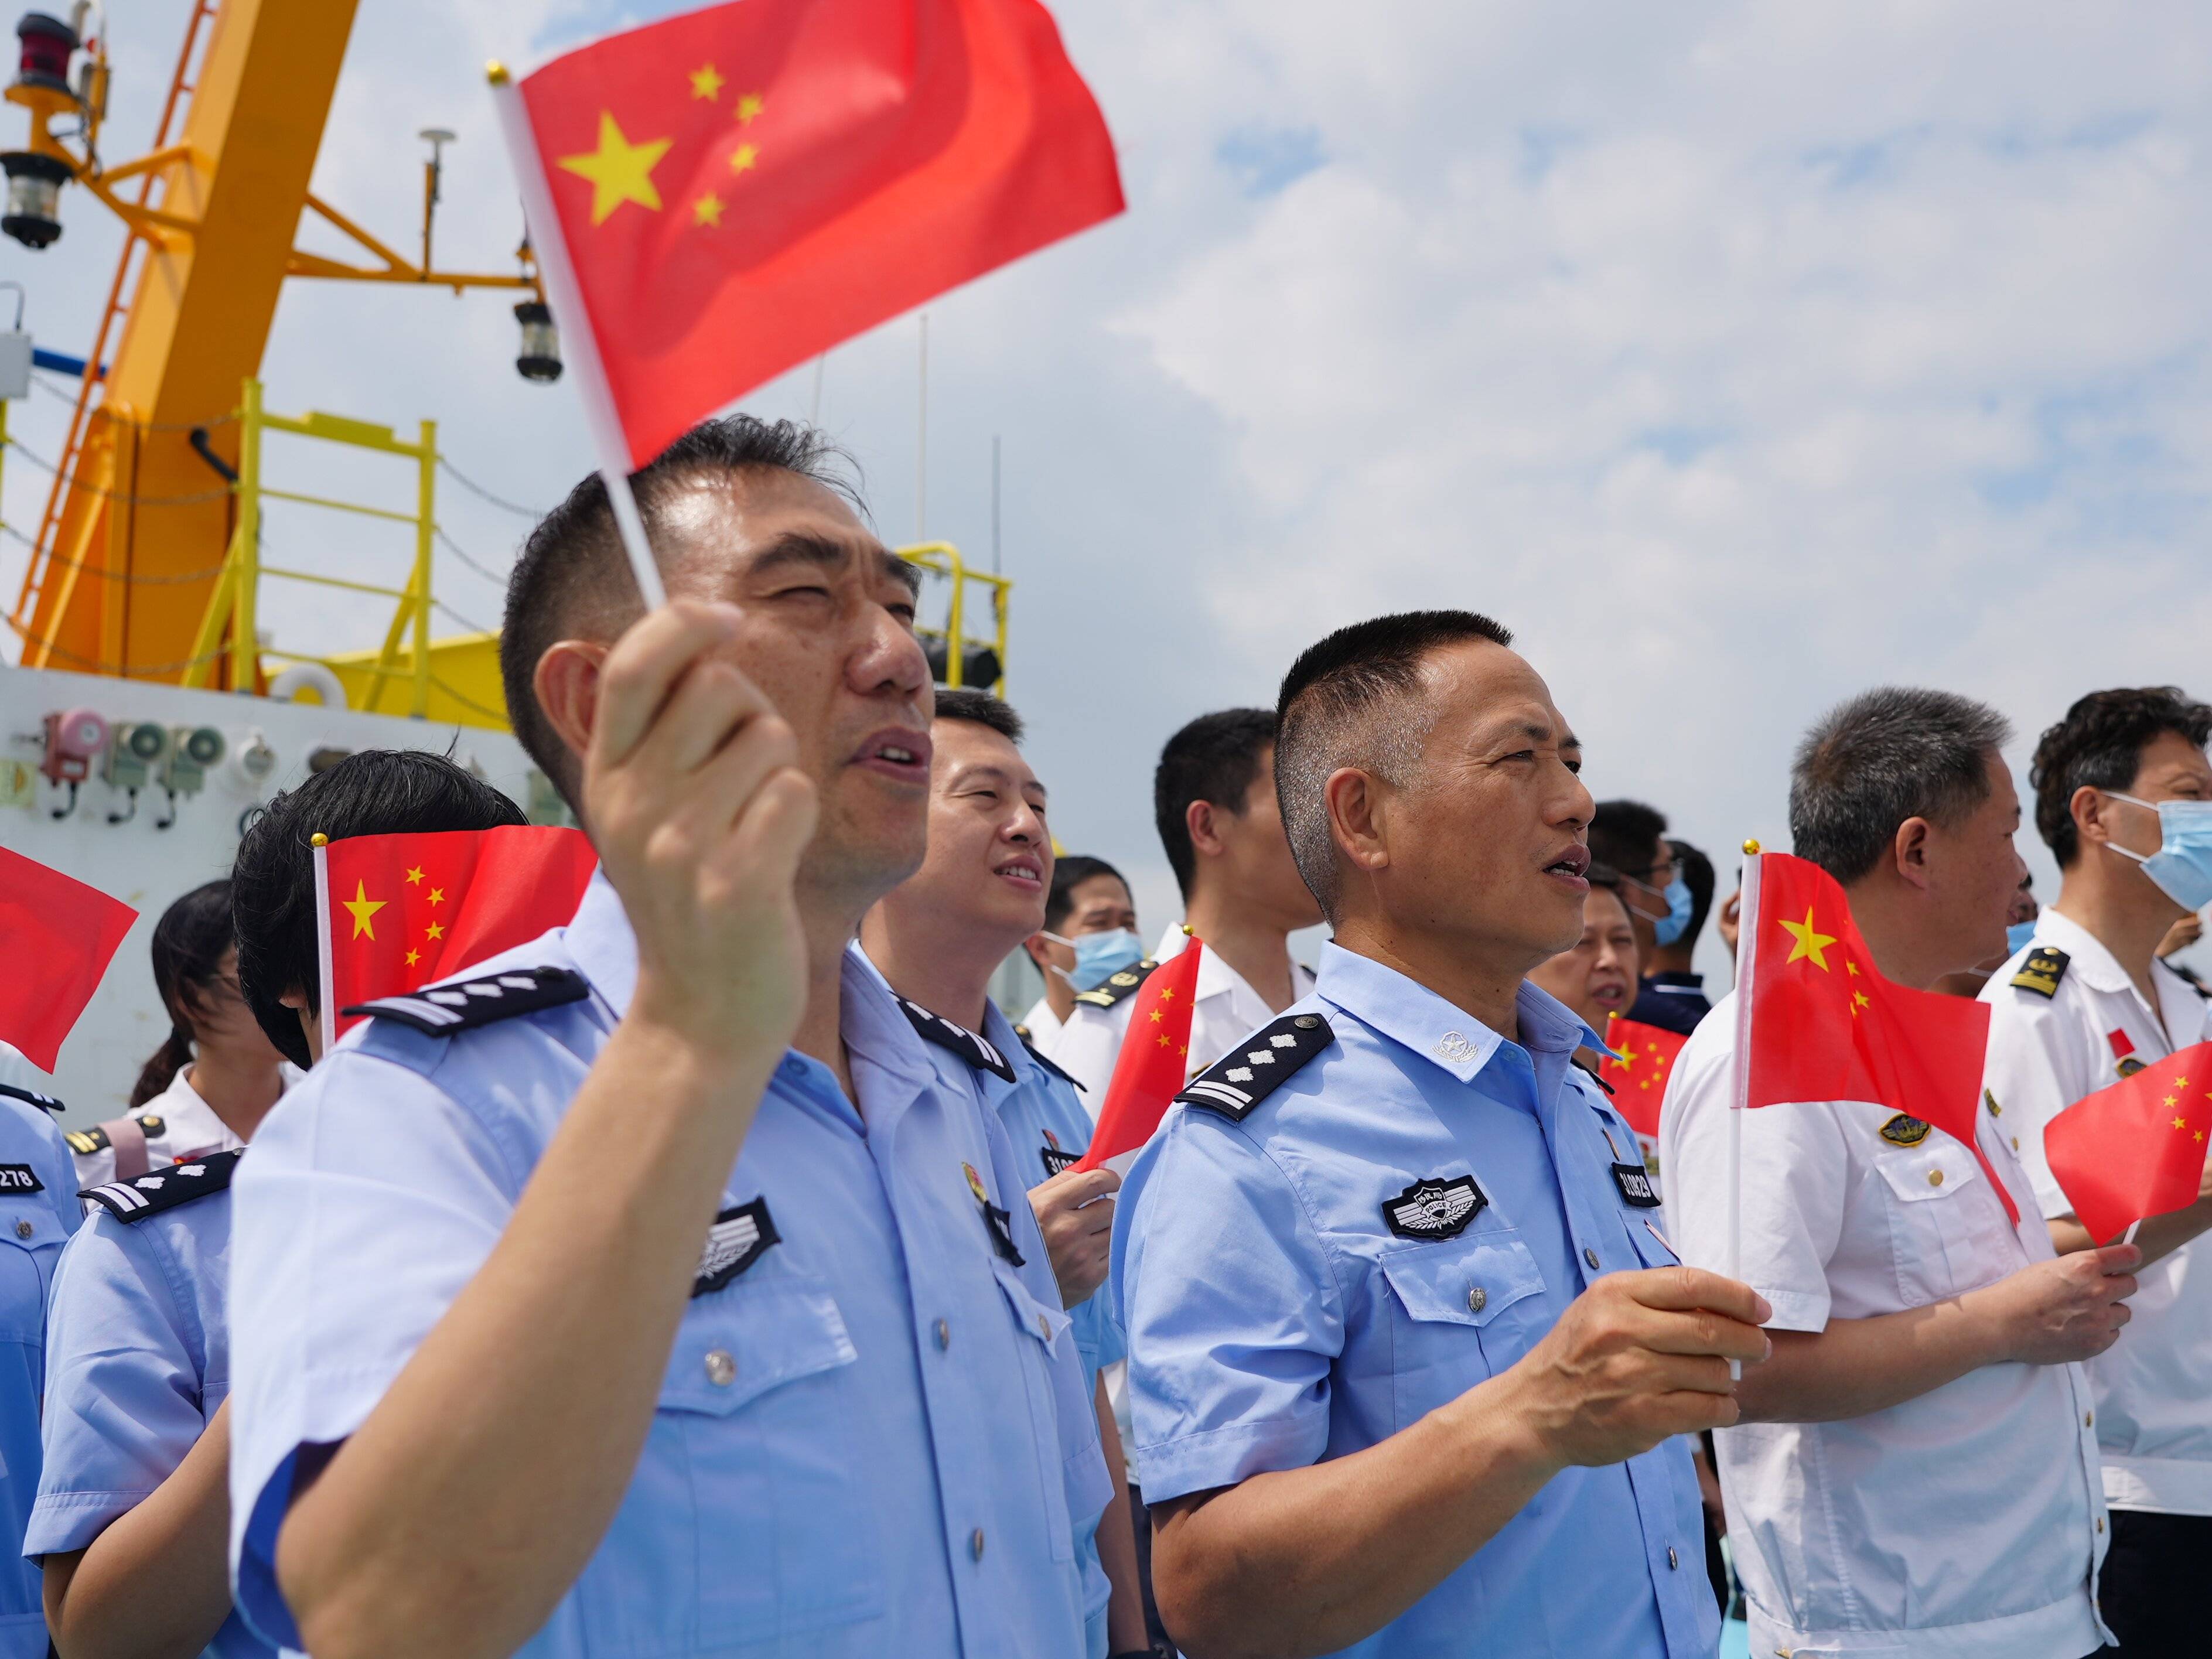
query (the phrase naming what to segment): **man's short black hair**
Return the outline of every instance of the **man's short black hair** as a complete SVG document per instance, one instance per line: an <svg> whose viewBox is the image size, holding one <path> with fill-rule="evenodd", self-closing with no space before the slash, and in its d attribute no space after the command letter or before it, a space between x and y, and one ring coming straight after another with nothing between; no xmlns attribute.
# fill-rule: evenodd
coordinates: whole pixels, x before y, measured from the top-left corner
<svg viewBox="0 0 2212 1659"><path fill-rule="evenodd" d="M1167 740L1154 775L1155 823L1183 898L1190 898L1195 874L1195 854L1188 826L1188 807L1200 800L1241 817L1276 734L1276 717L1267 710L1247 708L1217 711L1192 720Z"/></svg>
<svg viewBox="0 0 2212 1659"><path fill-rule="evenodd" d="M304 989L311 1014L320 1012L320 988L312 838L316 833L335 840L369 835L480 830L527 822L524 812L505 794L445 757L422 751L375 750L356 752L273 799L255 815L240 841L231 878L232 914L237 936L237 969L245 999L270 1041L292 1062L305 1068L312 1059L296 1015L279 1000L289 989Z"/></svg>
<svg viewBox="0 0 2212 1659"><path fill-rule="evenodd" d="M2074 794L2084 785L2106 790L2127 790L2140 769L2142 750L2162 733L2175 732L2201 749L2212 740L2212 707L2189 698L2179 687L2165 686L2094 691L2076 701L2062 719L2040 735L2028 775L2034 792L2036 827L2063 869L2072 866L2081 852L2070 805Z"/></svg>
<svg viewBox="0 0 2212 1659"><path fill-rule="evenodd" d="M1489 617L1462 611L1426 611L1383 616L1340 628L1300 653L1282 681L1277 707L1276 787L1285 830L1299 872L1326 916L1334 921L1335 891L1333 840L1322 791L1329 775L1348 764L1371 770L1397 784L1406 784L1432 720L1423 714L1380 723L1374 717L1389 704L1409 705L1420 688L1420 664L1432 650L1475 640L1510 648L1511 632Z"/></svg>
<svg viewBox="0 0 2212 1659"><path fill-rule="evenodd" d="M552 644L588 630L610 640L636 615L641 605L602 477L594 471L533 528L509 576L500 645L501 669L509 722L525 749L574 808L580 810L576 763L537 705L532 682L538 660ZM664 575L672 562L667 508L679 495L703 477L760 468L781 469L822 484L861 507L856 486L847 474L849 459L816 428L791 420L769 422L741 414L706 421L687 431L630 479L638 507Z"/></svg>
<svg viewBox="0 0 2212 1659"><path fill-rule="evenodd" d="M1808 732L1795 755L1789 806L1794 851L1847 885L1870 872L1889 851L1899 825L1916 816L1949 830L1972 814L1990 794L1986 763L2009 738L2009 724L1992 708L1954 693L1923 689L1883 686L1858 695L1827 713Z"/></svg>
<svg viewBox="0 0 2212 1659"><path fill-rule="evenodd" d="M1642 802L1622 799L1597 803L1587 831L1587 842L1593 857L1613 866L1615 872L1648 883L1661 839L1665 836L1668 820L1657 810Z"/></svg>
<svg viewBox="0 0 2212 1659"><path fill-rule="evenodd" d="M989 692L970 688L939 688L935 695L934 719L963 720L985 726L1018 745L1023 740L1026 726L1020 715L1006 702Z"/></svg>
<svg viewBox="0 0 2212 1659"><path fill-rule="evenodd" d="M1688 886L1692 901L1689 921L1677 945L1685 949L1693 946L1708 919L1717 890L1717 872L1711 860L1699 848L1671 836L1668 840L1681 878Z"/></svg>
<svg viewBox="0 0 2212 1659"><path fill-rule="evenodd" d="M1048 893L1043 926L1047 931L1060 932L1073 908L1074 890L1084 883L1100 877L1109 877L1121 883L1126 891L1128 884L1117 869L1103 860L1085 855L1069 854L1056 860Z"/></svg>

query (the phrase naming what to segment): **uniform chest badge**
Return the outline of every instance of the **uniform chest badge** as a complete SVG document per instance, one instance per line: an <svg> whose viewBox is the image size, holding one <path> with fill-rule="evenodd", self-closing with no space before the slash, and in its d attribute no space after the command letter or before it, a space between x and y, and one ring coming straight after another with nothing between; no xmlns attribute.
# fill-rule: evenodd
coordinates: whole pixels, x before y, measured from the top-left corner
<svg viewBox="0 0 2212 1659"><path fill-rule="evenodd" d="M1612 1175L1624 1202L1633 1207L1651 1208L1659 1206L1662 1200L1648 1170L1641 1164L1616 1163L1611 1165Z"/></svg>
<svg viewBox="0 0 2212 1659"><path fill-rule="evenodd" d="M1900 1113L1893 1116L1881 1127L1879 1133L1885 1141L1899 1146L1914 1146L1924 1141L1930 1131L1929 1123Z"/></svg>
<svg viewBox="0 0 2212 1659"><path fill-rule="evenodd" d="M720 1290L755 1264L769 1248L781 1242L764 1197L720 1212L710 1227L695 1278L692 1297L696 1297Z"/></svg>
<svg viewBox="0 0 2212 1659"><path fill-rule="evenodd" d="M963 1162L962 1166L969 1188L981 1212L994 1249L1000 1257L1016 1267L1026 1265L1012 1237L1010 1212L990 1202L989 1194L974 1165Z"/></svg>
<svg viewBox="0 0 2212 1659"><path fill-rule="evenodd" d="M1044 1143L1040 1148L1040 1156L1048 1177L1056 1176L1079 1161L1080 1155L1065 1149L1054 1132L1047 1127L1042 1132Z"/></svg>
<svg viewBox="0 0 2212 1659"><path fill-rule="evenodd" d="M43 1182L28 1164L0 1164L0 1194L13 1193L34 1193L45 1190Z"/></svg>
<svg viewBox="0 0 2212 1659"><path fill-rule="evenodd" d="M1390 1231L1398 1237L1423 1240L1437 1240L1458 1236L1488 1200L1471 1175L1418 1181L1381 1205L1382 1216Z"/></svg>
<svg viewBox="0 0 2212 1659"><path fill-rule="evenodd" d="M2108 1043L2115 1057L2116 1074L2123 1079L2130 1077L2144 1069L2144 1062L2135 1054L2132 1042L2122 1029L2116 1028L2107 1034Z"/></svg>

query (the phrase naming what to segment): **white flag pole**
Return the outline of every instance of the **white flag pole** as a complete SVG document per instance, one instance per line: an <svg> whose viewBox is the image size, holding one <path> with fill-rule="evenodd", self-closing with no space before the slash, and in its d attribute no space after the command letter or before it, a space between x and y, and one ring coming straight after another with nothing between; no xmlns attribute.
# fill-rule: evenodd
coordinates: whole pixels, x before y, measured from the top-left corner
<svg viewBox="0 0 2212 1659"><path fill-rule="evenodd" d="M583 403L588 427L617 528L647 611L665 605L665 594L629 483L630 453L553 203L551 192L519 86L502 64L489 64L486 75L522 198L530 240Z"/></svg>
<svg viewBox="0 0 2212 1659"><path fill-rule="evenodd" d="M1734 1078L1729 1132L1728 1276L1742 1280L1742 1115L1748 1108L1748 1085L1752 1042L1752 990L1754 985L1758 944L1761 859L1759 842L1750 839L1742 843L1746 857L1739 908ZM1731 1379L1741 1380L1741 1362L1730 1361Z"/></svg>
<svg viewBox="0 0 2212 1659"><path fill-rule="evenodd" d="M319 1019L323 1052L327 1054L336 1043L335 1023L338 1013L333 981L332 942L327 864L327 836L317 832L311 839L315 898L319 994Z"/></svg>

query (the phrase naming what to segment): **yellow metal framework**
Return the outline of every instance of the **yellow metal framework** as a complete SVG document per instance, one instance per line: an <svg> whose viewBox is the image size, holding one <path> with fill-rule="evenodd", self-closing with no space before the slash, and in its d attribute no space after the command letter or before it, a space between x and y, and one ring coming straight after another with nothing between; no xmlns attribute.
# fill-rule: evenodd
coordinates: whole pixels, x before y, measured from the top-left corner
<svg viewBox="0 0 2212 1659"><path fill-rule="evenodd" d="M1005 695L1008 603L1012 580L998 574L969 568L954 544L931 542L899 548L898 555L913 564L949 579L951 584L945 628L918 627L915 632L926 640L935 639L946 641L946 686L957 688L963 684L964 660L969 646L989 646L1000 666L999 678L984 689ZM969 637L965 631L967 588L971 582L983 586L992 620L992 632L988 638Z"/></svg>

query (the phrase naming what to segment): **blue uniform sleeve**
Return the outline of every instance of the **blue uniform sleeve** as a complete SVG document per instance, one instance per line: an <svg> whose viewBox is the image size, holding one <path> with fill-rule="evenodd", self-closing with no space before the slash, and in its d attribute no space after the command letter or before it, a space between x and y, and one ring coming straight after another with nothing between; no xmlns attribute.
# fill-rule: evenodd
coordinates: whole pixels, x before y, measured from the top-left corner
<svg viewBox="0 0 2212 1659"><path fill-rule="evenodd" d="M190 1300L179 1295L175 1264L166 1258L157 1238L102 1211L95 1212L64 1249L56 1278L48 1338L42 1474L22 1550L30 1558L86 1548L108 1525L152 1494L181 1464L221 1401L203 1389L207 1340Z"/></svg>
<svg viewBox="0 0 2212 1659"><path fill-rule="evenodd" d="M29 1181L16 1173L0 1194L0 1536L19 1543L34 1506L41 1466L40 1419L49 1288L65 1240L77 1229L81 1217L67 1146L43 1110L0 1096L0 1163L28 1170ZM0 1659L42 1659L48 1650L38 1568L27 1560L0 1559ZM0 1079L33 1088L40 1079L0 1042Z"/></svg>
<svg viewBox="0 0 2212 1659"><path fill-rule="evenodd" d="M1279 1168L1243 1128L1208 1111L1179 1107L1132 1168L1118 1221L1116 1279L1127 1329L1134 1453L1148 1503L1234 1485L1260 1472L1306 1466L1320 1459L1328 1439L1332 1364L1343 1349L1344 1316L1340 1290L1304 1204Z"/></svg>
<svg viewBox="0 0 2212 1659"><path fill-rule="evenodd" d="M523 1182L498 1134L422 1074L390 1060L348 1047L331 1054L269 1115L235 1180L231 1304L234 1407L231 1473L231 1550L235 1603L259 1635L281 1647L302 1645L276 1583L274 1552L301 1449L341 1443L360 1425L497 1243Z"/></svg>

